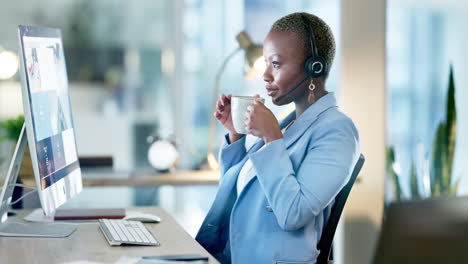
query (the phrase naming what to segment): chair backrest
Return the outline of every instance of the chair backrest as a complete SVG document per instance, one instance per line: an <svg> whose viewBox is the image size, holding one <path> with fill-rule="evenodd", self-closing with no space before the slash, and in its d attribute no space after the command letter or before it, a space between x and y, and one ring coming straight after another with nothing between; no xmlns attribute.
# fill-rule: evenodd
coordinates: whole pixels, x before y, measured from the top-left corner
<svg viewBox="0 0 468 264"><path fill-rule="evenodd" d="M318 248L320 251L319 255L317 259L317 264L324 264L328 263L329 258L331 250L333 240L337 225L349 194L354 183L363 165L365 160L364 156L361 154L354 168L350 178L348 182L337 195L329 217L329 219L324 229L320 240L318 244Z"/></svg>

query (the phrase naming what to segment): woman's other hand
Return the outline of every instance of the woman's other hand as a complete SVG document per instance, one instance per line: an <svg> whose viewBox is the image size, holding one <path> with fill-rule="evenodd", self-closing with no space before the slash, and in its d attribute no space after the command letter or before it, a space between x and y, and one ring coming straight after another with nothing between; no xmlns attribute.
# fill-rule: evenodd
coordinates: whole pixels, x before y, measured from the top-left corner
<svg viewBox="0 0 468 264"><path fill-rule="evenodd" d="M262 138L266 144L272 141L279 139L283 137L279 124L275 116L264 104L257 100L247 108L246 115L245 127L248 132L253 135ZM256 97L260 97L257 94Z"/></svg>
<svg viewBox="0 0 468 264"><path fill-rule="evenodd" d="M229 131L229 136L231 143L242 137L243 135L236 132L232 121L231 108L231 99L232 95L230 93L229 95L221 94L221 100L217 101L216 106L216 111L214 114L215 118Z"/></svg>

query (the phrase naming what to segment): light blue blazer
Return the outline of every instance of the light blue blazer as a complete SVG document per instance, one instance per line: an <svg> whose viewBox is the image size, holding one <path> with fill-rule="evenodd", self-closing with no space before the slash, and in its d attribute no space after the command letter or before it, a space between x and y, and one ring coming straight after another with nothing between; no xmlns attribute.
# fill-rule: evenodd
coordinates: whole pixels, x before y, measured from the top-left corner
<svg viewBox="0 0 468 264"><path fill-rule="evenodd" d="M196 237L198 242L223 263L245 264L250 263L315 263L318 255L317 245L336 195L347 182L360 153L358 133L352 121L338 109L334 93L329 93L310 106L293 124L284 134L284 138L269 143L263 149L259 150L265 143L260 139L247 151L245 147L245 137L231 144L226 140L220 151L221 177L216 197ZM256 174L245 186L238 198L236 188L237 178L242 167L250 157ZM296 116L294 111L280 123L280 127L284 128Z"/></svg>

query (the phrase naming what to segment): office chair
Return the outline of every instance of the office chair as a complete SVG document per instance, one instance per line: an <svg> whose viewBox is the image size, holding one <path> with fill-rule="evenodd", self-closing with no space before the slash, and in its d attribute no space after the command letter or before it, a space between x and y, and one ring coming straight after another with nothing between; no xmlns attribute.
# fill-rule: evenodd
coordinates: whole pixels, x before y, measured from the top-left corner
<svg viewBox="0 0 468 264"><path fill-rule="evenodd" d="M361 154L353 170L351 177L348 182L337 195L335 199L335 202L331 210L330 216L328 221L323 232L320 240L318 244L318 248L320 251L319 255L317 259L317 264L328 264L329 260L332 250L332 244L337 225L349 194L354 183L363 165L365 160L364 156Z"/></svg>

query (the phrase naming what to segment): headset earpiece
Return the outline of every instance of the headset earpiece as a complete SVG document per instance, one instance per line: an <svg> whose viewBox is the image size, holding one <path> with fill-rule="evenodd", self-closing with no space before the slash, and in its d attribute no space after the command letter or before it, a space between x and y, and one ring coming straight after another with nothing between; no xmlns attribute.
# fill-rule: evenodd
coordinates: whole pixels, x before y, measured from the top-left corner
<svg viewBox="0 0 468 264"><path fill-rule="evenodd" d="M323 76L327 71L327 64L324 58L319 56L318 57L318 52L316 44L315 39L314 33L311 27L309 22L305 16L306 15L302 15L302 18L306 27L306 31L308 32L311 46L312 56L308 57L305 62L305 70L309 77L317 78Z"/></svg>
<svg viewBox="0 0 468 264"><path fill-rule="evenodd" d="M311 56L306 60L305 65L305 70L307 74L311 77L316 78L320 77L324 75L326 71L326 64L325 60L321 57L315 57Z"/></svg>

